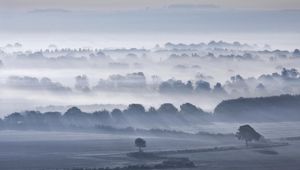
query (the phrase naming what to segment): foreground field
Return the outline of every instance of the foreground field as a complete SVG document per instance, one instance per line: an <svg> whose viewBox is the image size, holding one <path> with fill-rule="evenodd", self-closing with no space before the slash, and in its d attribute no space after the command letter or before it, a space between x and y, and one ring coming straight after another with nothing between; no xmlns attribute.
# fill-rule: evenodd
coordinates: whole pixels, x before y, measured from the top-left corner
<svg viewBox="0 0 300 170"><path fill-rule="evenodd" d="M256 149L236 150L220 152L193 153L173 155L173 156L177 156L186 157L195 163L196 167L198 167L193 169L214 170L275 170L281 170L285 169L294 170L298 170L300 165L300 159L299 161L300 154L299 145L300 147L300 142L293 142L289 145L280 147L260 149Z"/></svg>
<svg viewBox="0 0 300 170"><path fill-rule="evenodd" d="M136 136L123 136L96 134L77 133L55 132L27 132L5 131L0 133L0 169L13 170L29 170L75 168L91 168L114 167L141 164L153 164L160 163L162 159L139 159L127 156L127 153L134 152L137 150L133 145L133 141ZM289 170L298 169L300 165L300 149L299 151L300 142L296 140L294 141L289 141L290 145L272 148L250 149L219 151L219 150L208 152L186 152L178 153L168 152L161 156L169 157L188 158L195 163L196 167L191 169L205 169L220 170L226 169L230 170L239 169L259 169L263 170L272 169L291 169ZM202 148L226 147L231 146L241 147L244 144L232 137L201 137L188 139L186 138L168 138L146 137L147 145L146 152L156 152L178 150L190 150Z"/></svg>

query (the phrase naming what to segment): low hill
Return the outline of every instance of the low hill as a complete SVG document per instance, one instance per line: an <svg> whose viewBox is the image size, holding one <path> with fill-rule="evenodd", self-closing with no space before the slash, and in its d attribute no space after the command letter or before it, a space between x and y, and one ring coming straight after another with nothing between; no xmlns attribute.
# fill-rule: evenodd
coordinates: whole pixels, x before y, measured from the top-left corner
<svg viewBox="0 0 300 170"><path fill-rule="evenodd" d="M287 121L300 120L300 95L282 95L280 96L265 97L253 98L240 98L231 100L227 100L223 101L216 107L214 112L217 119L221 120L234 121Z"/></svg>

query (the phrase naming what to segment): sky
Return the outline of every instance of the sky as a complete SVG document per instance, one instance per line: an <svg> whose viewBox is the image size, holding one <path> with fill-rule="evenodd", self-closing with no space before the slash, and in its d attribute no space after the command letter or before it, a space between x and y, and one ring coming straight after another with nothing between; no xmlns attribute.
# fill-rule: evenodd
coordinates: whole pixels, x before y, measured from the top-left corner
<svg viewBox="0 0 300 170"><path fill-rule="evenodd" d="M85 46L94 47L100 45L106 47L118 46L135 47L138 43L140 47L151 47L157 43L176 42L189 43L208 42L212 40L237 41L252 43L269 44L276 48L286 48L291 49L298 48L300 37L300 0L254 0L250 1L234 0L0 0L0 46L4 44L18 42L37 48L45 48L51 43L59 43L64 45L69 44L65 47Z"/></svg>
<svg viewBox="0 0 300 170"><path fill-rule="evenodd" d="M166 7L172 4L190 4L205 5L209 4L218 6L226 8L239 8L262 9L275 9L279 10L284 9L300 9L300 0L253 0L249 1L237 0L0 0L0 10L30 10L43 8L57 8L71 10L116 10L150 8Z"/></svg>

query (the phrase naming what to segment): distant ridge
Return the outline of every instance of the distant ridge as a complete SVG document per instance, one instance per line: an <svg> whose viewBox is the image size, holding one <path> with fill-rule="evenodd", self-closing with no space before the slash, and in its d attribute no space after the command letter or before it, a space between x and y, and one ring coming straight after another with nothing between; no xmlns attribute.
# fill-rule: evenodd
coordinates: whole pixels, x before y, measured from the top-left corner
<svg viewBox="0 0 300 170"><path fill-rule="evenodd" d="M220 8L219 6L212 4L194 4L196 5L190 4L172 4L167 7L170 9L216 9Z"/></svg>
<svg viewBox="0 0 300 170"><path fill-rule="evenodd" d="M72 11L63 9L55 8L48 8L46 9L37 9L29 11L28 13L69 13Z"/></svg>

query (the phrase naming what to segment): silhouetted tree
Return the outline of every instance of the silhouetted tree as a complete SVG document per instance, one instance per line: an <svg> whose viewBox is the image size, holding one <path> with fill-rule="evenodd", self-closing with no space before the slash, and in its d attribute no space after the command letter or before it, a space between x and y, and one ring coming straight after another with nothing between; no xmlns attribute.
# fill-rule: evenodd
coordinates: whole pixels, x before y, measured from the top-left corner
<svg viewBox="0 0 300 170"><path fill-rule="evenodd" d="M131 104L129 105L127 110L132 113L145 113L145 109L143 105L139 104Z"/></svg>
<svg viewBox="0 0 300 170"><path fill-rule="evenodd" d="M84 126L88 125L91 119L91 117L92 115L81 111L80 109L76 107L73 107L66 111L67 112L63 115L63 119L66 123L67 122L73 126L77 127Z"/></svg>
<svg viewBox="0 0 300 170"><path fill-rule="evenodd" d="M126 116L136 116L141 117L139 116L145 115L145 109L143 105L139 104L130 104L126 110L124 110L125 117Z"/></svg>
<svg viewBox="0 0 300 170"><path fill-rule="evenodd" d="M226 95L227 93L225 89L223 88L221 83L216 83L216 84L213 89L213 93L217 94Z"/></svg>
<svg viewBox="0 0 300 170"><path fill-rule="evenodd" d="M163 82L159 85L159 89L160 93L170 94L187 93L191 93L193 90L192 82L190 81L189 81L186 83L180 80L169 79L168 81Z"/></svg>
<svg viewBox="0 0 300 170"><path fill-rule="evenodd" d="M281 77L284 79L294 79L299 77L299 73L297 69L294 68L290 69L283 68L281 72Z"/></svg>
<svg viewBox="0 0 300 170"><path fill-rule="evenodd" d="M61 122L61 116L62 116L60 112L47 112L43 114L44 119L45 123L47 123L49 125L55 125L57 128L57 126L61 126L62 125Z"/></svg>
<svg viewBox="0 0 300 170"><path fill-rule="evenodd" d="M235 75L237 76L233 76L230 78L231 82L229 85L232 89L236 89L239 92L248 92L249 88L244 78L240 75Z"/></svg>
<svg viewBox="0 0 300 170"><path fill-rule="evenodd" d="M109 123L111 119L111 117L108 111L107 110L103 110L101 111L97 111L92 114L95 119L98 120L103 124L109 124Z"/></svg>
<svg viewBox="0 0 300 170"><path fill-rule="evenodd" d="M158 112L161 113L175 114L178 113L178 109L172 104L170 103L167 103L163 104L159 107Z"/></svg>
<svg viewBox="0 0 300 170"><path fill-rule="evenodd" d="M240 140L245 140L245 143L248 148L248 142L250 142L254 140L257 141L261 138L261 135L257 132L249 125L242 125L244 126L240 126L237 133L236 132L236 137Z"/></svg>
<svg viewBox="0 0 300 170"><path fill-rule="evenodd" d="M8 125L19 125L23 123L24 121L24 116L20 113L17 112L13 113L5 117L4 120L7 124L8 122Z"/></svg>
<svg viewBox="0 0 300 170"><path fill-rule="evenodd" d="M194 105L190 103L184 103L186 104L182 104L180 107L181 110L180 111L181 113L185 114L194 115L198 115L196 114L200 115L201 113L205 113L204 112L202 109L198 108Z"/></svg>
<svg viewBox="0 0 300 170"><path fill-rule="evenodd" d="M293 53L293 56L296 57L300 57L300 50L299 49L295 49Z"/></svg>
<svg viewBox="0 0 300 170"><path fill-rule="evenodd" d="M209 82L203 81L204 80L200 80L196 82L196 86L195 89L197 92L203 93L207 93L211 91L211 88Z"/></svg>
<svg viewBox="0 0 300 170"><path fill-rule="evenodd" d="M265 86L261 83L260 83L256 86L255 91L257 94L266 94L267 92L267 90Z"/></svg>
<svg viewBox="0 0 300 170"><path fill-rule="evenodd" d="M124 116L123 115L123 114L121 110L119 109L113 109L111 113L111 115L114 119L118 119Z"/></svg>
<svg viewBox="0 0 300 170"><path fill-rule="evenodd" d="M76 107L73 107L69 109L65 112L64 116L69 117L79 117L84 115L84 114L80 109Z"/></svg>
<svg viewBox="0 0 300 170"><path fill-rule="evenodd" d="M142 148L146 147L146 141L145 140L141 138L137 138L135 141L135 146L139 148L139 152L143 152L142 149Z"/></svg>
<svg viewBox="0 0 300 170"><path fill-rule="evenodd" d="M114 123L120 123L125 121L125 118L121 110L119 109L113 109L111 113L111 115L112 119L116 122Z"/></svg>
<svg viewBox="0 0 300 170"><path fill-rule="evenodd" d="M57 120L61 117L61 113L59 112L45 112L44 115L45 119L50 120Z"/></svg>
<svg viewBox="0 0 300 170"><path fill-rule="evenodd" d="M28 126L35 127L35 126L41 128L43 127L44 119L43 115L40 112L36 111L26 111L22 114L24 114L25 121Z"/></svg>
<svg viewBox="0 0 300 170"><path fill-rule="evenodd" d="M76 76L75 79L75 89L80 90L78 91L89 92L90 90L88 77L85 75L78 75L80 76Z"/></svg>

